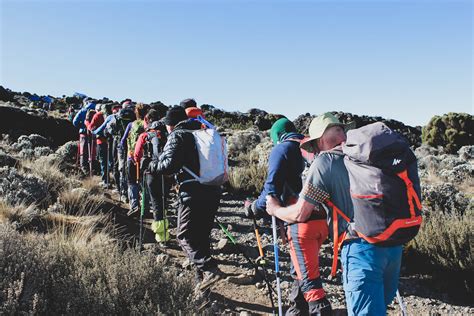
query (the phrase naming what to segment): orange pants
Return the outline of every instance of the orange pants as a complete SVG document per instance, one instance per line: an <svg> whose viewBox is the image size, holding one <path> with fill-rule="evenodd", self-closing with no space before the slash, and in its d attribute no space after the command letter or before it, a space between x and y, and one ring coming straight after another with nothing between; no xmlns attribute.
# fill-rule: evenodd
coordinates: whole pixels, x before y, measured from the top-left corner
<svg viewBox="0 0 474 316"><path fill-rule="evenodd" d="M290 253L292 264L292 273L299 286L299 289L303 295L306 302L313 302L324 298L326 294L322 287L322 283L320 278L319 263L319 253L321 245L326 239L328 235L328 227L325 219L318 219L316 220L311 220L305 223L296 223L288 226L287 235L290 247Z"/></svg>

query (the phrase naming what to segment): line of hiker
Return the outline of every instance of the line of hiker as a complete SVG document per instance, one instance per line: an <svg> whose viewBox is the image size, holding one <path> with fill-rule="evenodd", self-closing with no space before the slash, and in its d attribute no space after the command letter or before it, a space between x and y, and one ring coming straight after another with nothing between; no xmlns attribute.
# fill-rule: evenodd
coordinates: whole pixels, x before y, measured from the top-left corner
<svg viewBox="0 0 474 316"><path fill-rule="evenodd" d="M293 284L289 298L291 305L286 311L286 315L332 315L332 306L326 295L320 273L319 252L322 245L330 237L334 245L331 275L335 276L340 258L342 269L342 278L349 315L383 315L397 293L403 245L416 236L421 224L420 187L416 159L406 140L382 123L375 123L356 129L350 124L343 124L330 113L325 113L313 119L309 127L309 137L298 133L293 123L286 118L278 119L270 128L270 136L274 145L268 160L268 175L259 197L244 207L245 215L253 220L260 254L263 255L258 232L257 220L263 219L264 226L272 222L274 233L275 277L279 282L278 253L278 239L275 232L280 232L280 242L289 243ZM197 293L204 293L224 275L211 255L211 234L221 197L221 187L227 180L227 150L225 140L206 119L193 98L184 100L179 105L168 109L133 102L128 99L118 103L99 104L86 98L83 107L75 116L73 122L79 129L79 164L85 174L100 174L103 186L110 187L109 172L113 174L114 184L122 202L129 203L129 216L148 210L153 213L152 230L159 245L165 247L170 238L166 204L173 184L177 186L177 241L195 268ZM266 278L271 304L275 291ZM235 245L235 240L219 221L219 225ZM281 314L281 292L277 289L279 308ZM265 262L256 258L254 263Z"/></svg>
<svg viewBox="0 0 474 316"><path fill-rule="evenodd" d="M129 98L119 103L101 104L94 100L84 98L83 107L73 118L73 124L79 128L79 165L85 175L99 174L103 187L110 188L112 184L107 175L112 171L115 187L122 202L130 203L127 215L132 216L142 209L149 210L153 215L152 230L159 245L164 248L169 240L169 222L166 212L167 198L172 185L176 182L178 189L178 223L176 239L196 269L197 292L204 291L221 277L222 273L217 267L217 263L211 256L210 235L221 197L221 186L227 179L227 152L225 141L215 130L214 126L205 120L194 99L187 99L165 112L162 106L157 108L141 103L133 103ZM222 165L218 169L216 163Z"/></svg>

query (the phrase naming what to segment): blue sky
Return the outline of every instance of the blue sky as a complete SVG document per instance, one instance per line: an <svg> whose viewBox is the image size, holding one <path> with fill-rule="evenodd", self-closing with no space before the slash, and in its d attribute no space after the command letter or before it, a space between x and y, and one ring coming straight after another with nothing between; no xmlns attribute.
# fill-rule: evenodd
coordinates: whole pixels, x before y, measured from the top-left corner
<svg viewBox="0 0 474 316"><path fill-rule="evenodd" d="M160 100L167 104L176 104L183 98L194 97L199 104L208 103L223 109L245 111L254 107L293 118L307 112L314 114L335 110L393 118L411 125L425 125L433 115L451 111L473 113L473 31L472 27L473 5L471 1L444 0L314 1L109 1L46 1L0 0L1 33L0 52L0 84L13 90L58 96L79 91L95 97L106 96L113 99L131 98L138 101L148 102Z"/></svg>

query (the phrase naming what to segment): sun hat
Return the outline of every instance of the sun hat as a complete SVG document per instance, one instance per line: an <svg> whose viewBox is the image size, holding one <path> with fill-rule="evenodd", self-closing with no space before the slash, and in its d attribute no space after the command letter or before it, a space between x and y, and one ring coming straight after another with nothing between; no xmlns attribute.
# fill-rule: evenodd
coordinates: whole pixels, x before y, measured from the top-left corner
<svg viewBox="0 0 474 316"><path fill-rule="evenodd" d="M305 141L300 144L300 148L308 152L315 152L317 149L317 141L324 133L328 128L335 126L339 126L343 127L346 131L354 127L354 123L352 122L347 124L341 123L331 112L326 112L314 118L311 122L309 128L309 138Z"/></svg>

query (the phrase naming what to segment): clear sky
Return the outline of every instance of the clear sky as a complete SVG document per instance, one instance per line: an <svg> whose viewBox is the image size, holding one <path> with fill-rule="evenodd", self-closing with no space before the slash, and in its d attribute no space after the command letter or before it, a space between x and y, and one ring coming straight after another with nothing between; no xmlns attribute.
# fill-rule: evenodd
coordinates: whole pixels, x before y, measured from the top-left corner
<svg viewBox="0 0 474 316"><path fill-rule="evenodd" d="M0 84L13 90L60 96L78 91L97 98L105 96L117 100L129 97L137 101L149 102L160 100L166 104L177 104L181 99L192 97L200 104L207 103L226 110L246 111L254 107L293 118L302 113L318 114L329 110L340 110L359 114L376 115L399 120L411 125L425 125L433 115L452 111L473 113L473 1L452 0L306 1L198 1L116 1L66 0L48 1L0 0L1 35L0 50Z"/></svg>

